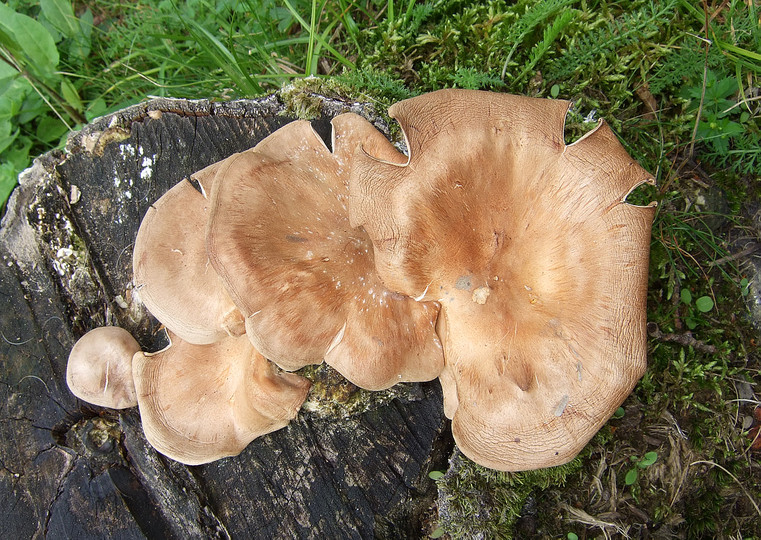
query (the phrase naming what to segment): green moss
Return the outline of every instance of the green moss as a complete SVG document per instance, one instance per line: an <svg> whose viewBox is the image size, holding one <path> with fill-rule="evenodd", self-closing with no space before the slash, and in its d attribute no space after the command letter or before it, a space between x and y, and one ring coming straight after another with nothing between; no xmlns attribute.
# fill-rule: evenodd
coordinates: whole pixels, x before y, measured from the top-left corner
<svg viewBox="0 0 761 540"><path fill-rule="evenodd" d="M394 103L412 97L418 93L410 90L401 79L395 78L392 74L369 67L363 70L353 70L345 72L335 79L347 86L360 99L365 98L377 103L380 109L384 110Z"/></svg>
<svg viewBox="0 0 761 540"><path fill-rule="evenodd" d="M406 383L398 384L387 390L381 391L367 391L354 385L325 363L314 366L309 366L297 372L311 381L312 386L302 409L319 417L339 418L353 416L373 410L385 405L398 398L412 401L422 398L422 391L418 384Z"/></svg>
<svg viewBox="0 0 761 540"><path fill-rule="evenodd" d="M301 119L311 120L321 116L324 101L324 97L353 104L357 100L351 89L337 79L330 79L314 77L308 77L301 79L297 79L283 87L279 92L279 96L286 108L284 114Z"/></svg>
<svg viewBox="0 0 761 540"><path fill-rule="evenodd" d="M437 483L439 492L438 501L439 525L451 538L472 538L476 537L509 539L514 537L514 527L530 495L544 490L562 488L569 476L578 472L582 465L582 457L578 457L565 465L537 470L513 473L496 471L479 466L456 450L447 472Z"/></svg>

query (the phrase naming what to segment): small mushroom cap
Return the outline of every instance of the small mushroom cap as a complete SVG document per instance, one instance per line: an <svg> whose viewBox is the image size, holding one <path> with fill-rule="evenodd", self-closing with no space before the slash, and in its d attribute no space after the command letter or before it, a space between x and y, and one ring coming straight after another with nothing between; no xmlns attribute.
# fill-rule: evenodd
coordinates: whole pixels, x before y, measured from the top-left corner
<svg viewBox="0 0 761 540"><path fill-rule="evenodd" d="M255 350L245 336L229 337L209 345L194 345L170 334L171 346L155 354L136 353L133 360L133 371L142 423L146 438L155 449L174 460L190 465L196 465L239 454L253 439L284 427L295 417L309 390L309 381L295 374L282 373Z"/></svg>
<svg viewBox="0 0 761 540"><path fill-rule="evenodd" d="M365 389L379 390L403 381L433 380L443 369L443 354L434 329L439 307L434 302L423 303L387 290L376 275L371 241L363 229L350 227L348 218L350 158L361 146L391 162L407 161L370 123L355 114L346 114L333 119L333 150L332 154L307 121L296 121L280 129L251 150L228 161L219 169L213 188L211 213L207 234L207 246L211 262L246 319L246 332L256 349L284 369L291 370L325 361L353 383Z"/></svg>
<svg viewBox="0 0 761 540"><path fill-rule="evenodd" d="M442 304L437 329L443 344L446 366L440 378L455 440L463 452L477 463L500 470L524 470L561 464L572 459L628 395L646 368L645 311L650 230L655 208L630 206L624 199L637 186L653 179L627 155L609 128L603 123L575 144L565 145L563 129L569 103L473 91L445 90L400 102L389 110L406 134L411 156L407 165L390 164L359 153L351 179L351 224L365 227L373 242L379 274L389 289Z"/></svg>
<svg viewBox="0 0 761 540"><path fill-rule="evenodd" d="M114 409L122 409L136 406L137 402L132 374L132 356L140 350L140 346L130 333L119 327L110 326L96 328L86 333L76 342L69 355L67 366L67 383L72 393L77 397L91 404Z"/></svg>
<svg viewBox="0 0 761 540"><path fill-rule="evenodd" d="M186 180L182 180L163 195L149 208L138 231L133 254L134 281L140 297L150 312L163 324L182 339L197 344L209 344L230 335L236 336L245 333L244 318L232 301L208 260L205 242L205 232L209 201ZM213 168L194 174L205 191L209 184L209 175L215 173Z"/></svg>

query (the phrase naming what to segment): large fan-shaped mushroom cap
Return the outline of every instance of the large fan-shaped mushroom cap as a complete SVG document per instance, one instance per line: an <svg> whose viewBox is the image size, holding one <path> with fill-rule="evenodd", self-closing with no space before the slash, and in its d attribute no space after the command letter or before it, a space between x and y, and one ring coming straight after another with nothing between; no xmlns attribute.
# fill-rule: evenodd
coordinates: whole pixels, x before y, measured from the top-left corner
<svg viewBox="0 0 761 540"><path fill-rule="evenodd" d="M245 333L244 318L232 301L208 260L205 242L205 233L209 201L186 180L182 180L163 195L149 208L140 225L133 253L134 282L140 297L150 312L171 331L184 340L197 344L210 344L230 335L236 336ZM216 167L212 167L194 175L206 193Z"/></svg>
<svg viewBox="0 0 761 540"><path fill-rule="evenodd" d="M571 146L564 143L564 120L570 103L473 91L444 90L398 103L389 110L405 132L410 153L409 162L402 165L359 152L351 179L351 225L364 227L374 242L376 266L385 284L394 291L442 303L438 329L444 348L446 367L441 379L445 397L445 411L453 420L453 435L464 453L480 464L500 470L522 470L561 464L573 458L631 391L646 367L645 307L650 231L655 208L630 206L624 200L635 187L653 179L631 159L604 123Z"/></svg>
<svg viewBox="0 0 761 540"><path fill-rule="evenodd" d="M356 385L368 389L383 389L402 381L432 380L442 371L444 358L434 329L439 306L432 302L422 303L386 289L376 275L371 242L363 229L350 227L347 210L349 159L361 145L387 161L406 161L370 123L355 114L346 114L333 119L333 154L305 120L288 124L247 152L225 162L219 170L214 183L207 238L208 255L234 301L246 317L246 332L257 349L284 369L293 370L324 360Z"/></svg>
<svg viewBox="0 0 761 540"><path fill-rule="evenodd" d="M309 381L295 374L281 373L253 348L245 336L226 338L209 345L194 345L170 334L171 346L155 354L137 353L133 359L133 372L139 408L146 438L158 451L175 460L190 465L196 465L239 454L254 438L282 428L295 417L310 387Z"/></svg>

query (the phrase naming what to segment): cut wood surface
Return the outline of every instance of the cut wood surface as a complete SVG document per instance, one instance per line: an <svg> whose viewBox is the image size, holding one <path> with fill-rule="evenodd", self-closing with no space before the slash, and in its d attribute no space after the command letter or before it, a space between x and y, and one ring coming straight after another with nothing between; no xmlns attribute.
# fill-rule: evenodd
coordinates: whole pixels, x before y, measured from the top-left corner
<svg viewBox="0 0 761 540"><path fill-rule="evenodd" d="M211 163L252 146L274 130L292 120L278 95L263 99L224 103L158 99L100 118L71 137L65 150L44 155L23 175L9 203L0 231L2 310L0 314L0 538L406 538L422 536L422 516L437 494L426 473L443 462L449 442L438 383L408 384L377 396L358 391L325 369L314 370L315 387L306 407L288 427L256 440L239 456L196 467L183 466L157 453L145 442L136 408L120 413L82 403L69 392L65 380L66 359L73 344L87 329L114 324L130 330L145 350L158 350L164 334L132 293L132 247L140 221L152 202L174 184ZM382 126L363 105L322 99L322 114L312 125L329 142L331 117L342 112L359 112Z"/></svg>

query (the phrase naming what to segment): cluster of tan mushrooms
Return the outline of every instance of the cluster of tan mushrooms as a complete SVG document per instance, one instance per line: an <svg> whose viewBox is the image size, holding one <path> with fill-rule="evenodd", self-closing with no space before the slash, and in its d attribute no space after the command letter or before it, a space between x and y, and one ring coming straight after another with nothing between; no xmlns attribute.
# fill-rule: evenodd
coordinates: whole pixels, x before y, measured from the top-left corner
<svg viewBox="0 0 761 540"><path fill-rule="evenodd" d="M333 118L332 153L306 120L289 123L249 150L232 156L192 176L201 189L184 179L147 210L134 246L134 285L149 311L167 328L172 345L156 353L145 353L127 332L115 327L94 329L73 346L66 379L78 398L111 408L139 407L146 437L159 452L187 464L200 464L239 453L252 439L285 426L297 413L311 386L305 378L290 372L325 361L355 385L372 391L388 388L398 382L440 379L454 437L462 452L481 465L502 470L524 470L561 464L573 458L631 391L646 366L645 302L650 231L655 208L632 206L624 201L634 188L653 179L630 158L605 123L571 145L564 143L564 124L569 102L463 90L443 90L400 102L388 112L403 128L410 157L396 150L369 122L352 113Z"/></svg>

